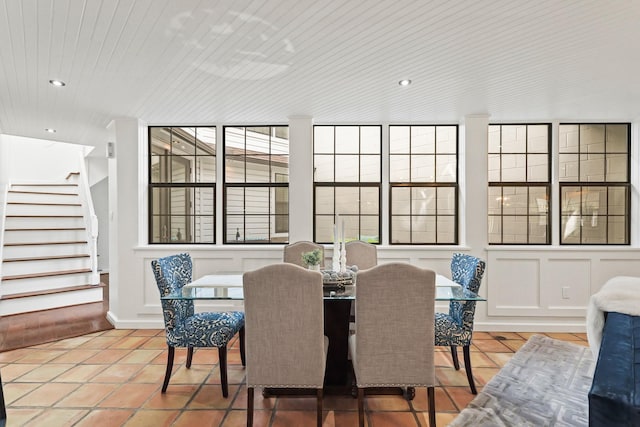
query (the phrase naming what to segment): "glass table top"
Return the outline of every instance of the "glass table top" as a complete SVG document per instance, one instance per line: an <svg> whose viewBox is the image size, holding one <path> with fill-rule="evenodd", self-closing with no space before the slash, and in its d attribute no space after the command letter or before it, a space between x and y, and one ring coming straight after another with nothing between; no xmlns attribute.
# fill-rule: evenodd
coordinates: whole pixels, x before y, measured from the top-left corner
<svg viewBox="0 0 640 427"><path fill-rule="evenodd" d="M242 274L218 274L205 276L183 287L181 292L177 294L170 294L162 297L163 300L243 300ZM436 301L486 301L486 299L462 287L444 276L436 275ZM324 299L343 299L352 300L356 299L356 291L357 285L344 285L343 289L337 290L333 287L325 286L324 293Z"/></svg>

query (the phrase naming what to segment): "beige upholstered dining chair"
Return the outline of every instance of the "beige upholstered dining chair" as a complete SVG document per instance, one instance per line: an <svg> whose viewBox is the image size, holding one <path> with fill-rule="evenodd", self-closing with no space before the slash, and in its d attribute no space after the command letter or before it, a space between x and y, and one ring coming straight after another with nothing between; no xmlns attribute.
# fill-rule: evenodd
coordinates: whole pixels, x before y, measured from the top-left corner
<svg viewBox="0 0 640 427"><path fill-rule="evenodd" d="M294 243L286 245L283 252L283 262L288 263L295 264L299 266L306 267L302 260L302 254L308 252L318 249L321 251L321 266L324 266L324 247L321 245L313 242L307 241L299 241Z"/></svg>
<svg viewBox="0 0 640 427"><path fill-rule="evenodd" d="M246 342L246 376L248 403L247 412L247 426L251 426L253 422L254 387L277 388L316 389L317 402L317 425L322 426L322 408L323 388L328 344L328 340L324 335L323 291L322 274L316 271L312 271L290 264L282 263L267 266L243 275Z"/></svg>
<svg viewBox="0 0 640 427"><path fill-rule="evenodd" d="M356 333L349 338L349 351L353 364L358 394L359 425L364 427L364 388L381 387L427 387L430 426L435 426L435 397L434 390L435 378L434 355L434 330L435 274L432 270L424 269L404 263L388 263L358 273L356 316Z"/></svg>
<svg viewBox="0 0 640 427"><path fill-rule="evenodd" d="M370 243L356 240L345 243L345 247L347 264L353 266L357 266L359 271L360 270L368 269L377 265L377 246ZM355 304L352 304L350 316L350 331L355 332Z"/></svg>
<svg viewBox="0 0 640 427"><path fill-rule="evenodd" d="M352 266L355 265L360 270L368 269L377 265L377 249L376 245L358 240L359 241L350 241L345 244L346 256L347 264Z"/></svg>

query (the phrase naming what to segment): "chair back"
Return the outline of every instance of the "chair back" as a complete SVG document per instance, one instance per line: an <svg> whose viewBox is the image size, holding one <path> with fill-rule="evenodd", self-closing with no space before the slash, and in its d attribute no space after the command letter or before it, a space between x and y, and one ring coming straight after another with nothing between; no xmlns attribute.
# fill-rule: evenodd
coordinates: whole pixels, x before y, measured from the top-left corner
<svg viewBox="0 0 640 427"><path fill-rule="evenodd" d="M435 385L434 349L435 274L432 270L424 269L405 263L390 263L377 266L358 273L358 281L356 305L355 370L358 387L413 386L431 386Z"/></svg>
<svg viewBox="0 0 640 427"><path fill-rule="evenodd" d="M289 263L297 265L302 267L306 267L302 260L302 254L308 252L318 249L321 251L321 261L320 265L324 267L324 247L321 245L313 242L307 241L299 241L294 243L286 245L283 251L283 259L284 263Z"/></svg>
<svg viewBox="0 0 640 427"><path fill-rule="evenodd" d="M377 246L367 242L359 241L349 241L345 245L347 265L357 266L359 271L360 270L368 269L377 265Z"/></svg>
<svg viewBox="0 0 640 427"><path fill-rule="evenodd" d="M457 283L475 293L478 293L486 265L484 261L471 255L457 253L453 255L451 262L451 270L452 280ZM475 311L476 301L450 301L449 314L458 325L465 331L469 333L473 331L474 315Z"/></svg>
<svg viewBox="0 0 640 427"><path fill-rule="evenodd" d="M182 289L182 287L192 281L192 260L189 254L183 253L169 256L152 261L152 267L156 281L161 297ZM168 345L173 346L184 346L184 323L186 318L194 315L194 305L192 300L161 300L165 325L166 337Z"/></svg>
<svg viewBox="0 0 640 427"><path fill-rule="evenodd" d="M311 271L295 265L283 263L271 265L243 274L245 316L246 364L246 378L248 387L266 387L321 388L323 384L326 358L325 351L322 273L315 271Z"/></svg>

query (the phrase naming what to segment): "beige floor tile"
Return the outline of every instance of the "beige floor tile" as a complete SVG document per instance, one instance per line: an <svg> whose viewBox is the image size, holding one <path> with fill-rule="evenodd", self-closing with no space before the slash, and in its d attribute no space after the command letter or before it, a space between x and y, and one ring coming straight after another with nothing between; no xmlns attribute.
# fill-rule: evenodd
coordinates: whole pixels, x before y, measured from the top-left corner
<svg viewBox="0 0 640 427"><path fill-rule="evenodd" d="M36 407L51 406L66 396L70 394L80 386L79 384L49 383L45 383L40 386L29 393L14 401L12 404L19 407L23 406L32 407Z"/></svg>
<svg viewBox="0 0 640 427"><path fill-rule="evenodd" d="M146 409L181 409L187 406L187 405L197 392L199 386L193 385L174 385L169 387L165 393L161 393L160 387L155 393L143 406Z"/></svg>
<svg viewBox="0 0 640 427"><path fill-rule="evenodd" d="M414 414L409 412L373 412L369 414L369 419L372 426L377 427L398 427L396 426L409 427L418 426L418 423Z"/></svg>
<svg viewBox="0 0 640 427"><path fill-rule="evenodd" d="M146 410L142 409L137 411L124 425L126 427L167 427L172 425L179 415L181 411L173 410Z"/></svg>
<svg viewBox="0 0 640 427"><path fill-rule="evenodd" d="M159 389L159 386L147 384L124 384L115 390L105 399L98 405L101 408L141 408L148 399Z"/></svg>
<svg viewBox="0 0 640 427"><path fill-rule="evenodd" d="M93 377L93 381L98 382L123 383L128 381L140 372L143 366L144 365L122 364L115 364L109 366L105 369Z"/></svg>
<svg viewBox="0 0 640 427"><path fill-rule="evenodd" d="M226 411L220 410L219 411L213 410L203 410L197 411L183 412L172 425L174 427L218 427L222 422L226 414Z"/></svg>
<svg viewBox="0 0 640 427"><path fill-rule="evenodd" d="M41 382L50 381L54 379L63 373L74 367L76 365L68 364L45 364L31 370L27 373L23 375L19 378L19 381L24 382Z"/></svg>
<svg viewBox="0 0 640 427"><path fill-rule="evenodd" d="M74 427L119 427L125 424L128 419L132 417L135 411L131 409L94 409L78 422Z"/></svg>
<svg viewBox="0 0 640 427"><path fill-rule="evenodd" d="M365 409L373 411L406 411L410 410L408 401L401 395L396 395L392 396L388 395L376 395L368 396L365 396Z"/></svg>
<svg viewBox="0 0 640 427"><path fill-rule="evenodd" d="M57 407L69 407L92 408L97 405L108 396L116 390L118 386L114 384L101 384L90 383L82 385L54 405Z"/></svg>
<svg viewBox="0 0 640 427"><path fill-rule="evenodd" d="M247 415L246 411L242 410L233 410L228 413L227 416L223 422L222 427L245 427L247 424ZM254 410L254 426L268 426L273 414L271 410Z"/></svg>
<svg viewBox="0 0 640 427"><path fill-rule="evenodd" d="M217 385L203 385L198 391L188 406L188 409L225 409L230 407L233 402L233 398L238 391L238 386L229 385L229 396L226 398L223 397L221 387Z"/></svg>
<svg viewBox="0 0 640 427"><path fill-rule="evenodd" d="M52 381L59 382L86 382L90 380L99 373L106 369L108 365L77 365L58 376Z"/></svg>

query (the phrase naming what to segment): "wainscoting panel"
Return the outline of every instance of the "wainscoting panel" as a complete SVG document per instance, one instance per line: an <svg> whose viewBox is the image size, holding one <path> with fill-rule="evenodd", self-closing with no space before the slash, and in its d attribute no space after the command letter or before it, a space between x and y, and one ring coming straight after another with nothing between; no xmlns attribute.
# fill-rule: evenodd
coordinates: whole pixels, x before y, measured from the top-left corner
<svg viewBox="0 0 640 427"><path fill-rule="evenodd" d="M590 296L599 290L604 283L612 277L624 275L633 276L640 276L639 253L637 249L619 249L547 248L531 250L516 248L502 248L489 248L487 252L489 271L487 283L488 289L487 313L489 317L498 316L541 318L573 318L577 320L584 319Z"/></svg>

